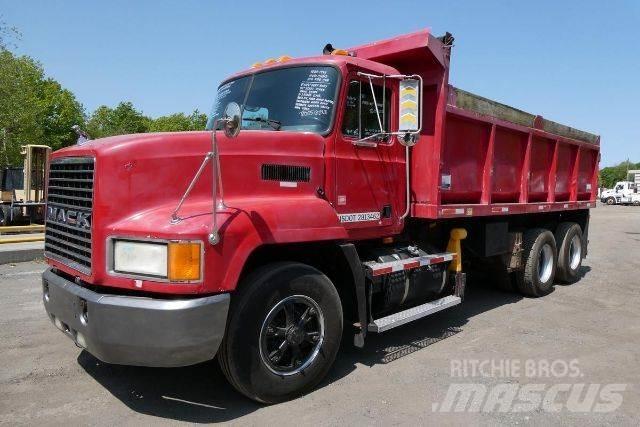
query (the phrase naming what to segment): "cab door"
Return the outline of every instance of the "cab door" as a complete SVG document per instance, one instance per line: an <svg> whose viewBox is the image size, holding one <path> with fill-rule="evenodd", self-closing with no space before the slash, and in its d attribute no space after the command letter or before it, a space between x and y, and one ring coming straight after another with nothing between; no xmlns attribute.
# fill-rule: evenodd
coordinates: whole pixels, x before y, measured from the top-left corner
<svg viewBox="0 0 640 427"><path fill-rule="evenodd" d="M365 232L399 224L398 218L404 211L404 159L400 145L391 137L381 137L361 142L357 140L379 133L381 120L385 131L390 130L391 118L395 117L396 91L388 81L383 90L382 80L373 84L380 121L377 114L371 89L368 79L351 74L347 80L346 98L342 100L342 118L337 134L335 145L335 157L336 183L334 204L340 220L344 227L355 232Z"/></svg>

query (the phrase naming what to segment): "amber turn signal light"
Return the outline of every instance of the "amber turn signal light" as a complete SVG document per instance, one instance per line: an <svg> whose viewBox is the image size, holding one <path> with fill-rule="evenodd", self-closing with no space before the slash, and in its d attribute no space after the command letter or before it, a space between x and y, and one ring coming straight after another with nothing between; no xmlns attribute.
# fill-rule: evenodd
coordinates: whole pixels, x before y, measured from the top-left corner
<svg viewBox="0 0 640 427"><path fill-rule="evenodd" d="M200 280L201 268L201 244L192 242L170 242L168 245L168 279L171 281L193 281Z"/></svg>

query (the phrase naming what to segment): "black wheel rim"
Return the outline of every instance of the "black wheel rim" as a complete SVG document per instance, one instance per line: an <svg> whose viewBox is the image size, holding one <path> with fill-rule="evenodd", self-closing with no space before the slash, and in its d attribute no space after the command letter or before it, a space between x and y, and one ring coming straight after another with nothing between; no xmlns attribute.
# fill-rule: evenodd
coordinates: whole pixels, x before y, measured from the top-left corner
<svg viewBox="0 0 640 427"><path fill-rule="evenodd" d="M269 370L279 375L294 375L306 369L317 357L324 338L324 319L321 309L313 299L303 295L294 295L283 299L272 308L267 315L262 325L260 336L260 354L263 362Z"/></svg>

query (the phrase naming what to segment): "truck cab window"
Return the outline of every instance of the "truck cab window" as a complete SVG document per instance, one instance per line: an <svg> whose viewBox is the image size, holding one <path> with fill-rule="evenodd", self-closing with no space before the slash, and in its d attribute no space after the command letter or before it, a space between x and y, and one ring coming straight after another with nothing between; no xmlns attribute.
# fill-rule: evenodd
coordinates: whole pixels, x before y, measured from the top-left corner
<svg viewBox="0 0 640 427"><path fill-rule="evenodd" d="M219 87L215 104L206 129L211 129L215 120L221 117L227 104L232 101L237 103L243 108L241 129L254 130L278 130L323 133L329 131L332 124L337 84L339 77L338 71L330 66L298 66L257 72L252 75L228 81Z"/></svg>
<svg viewBox="0 0 640 427"><path fill-rule="evenodd" d="M220 85L217 91L217 96L207 123L206 129L212 129L215 120L222 117L225 108L228 103L233 102L243 105L246 96L246 92L252 76L246 76Z"/></svg>
<svg viewBox="0 0 640 427"><path fill-rule="evenodd" d="M381 132L370 86L368 82L352 81L349 84L342 127L342 131L344 135L358 139L367 137ZM389 131L389 121L391 100L391 91L388 87L384 92L382 85L373 85L378 110L384 131ZM380 140L386 140L386 137L380 137ZM383 97L384 99L384 109L383 106Z"/></svg>

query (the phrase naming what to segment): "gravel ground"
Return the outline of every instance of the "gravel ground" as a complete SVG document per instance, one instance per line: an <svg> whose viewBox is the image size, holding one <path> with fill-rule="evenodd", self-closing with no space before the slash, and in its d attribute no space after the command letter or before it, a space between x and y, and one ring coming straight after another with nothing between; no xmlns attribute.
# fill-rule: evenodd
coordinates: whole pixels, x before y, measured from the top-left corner
<svg viewBox="0 0 640 427"><path fill-rule="evenodd" d="M50 323L42 308L40 276L46 264L34 262L0 266L0 424L97 424L102 425L224 422L253 425L413 424L432 421L445 425L534 424L595 425L610 424L639 425L640 415L640 207L600 206L592 212L589 255L582 269L584 276L577 284L556 287L553 293L542 299L528 299L495 290L483 283L471 283L463 305L377 336L371 334L363 351L344 346L328 379L314 392L293 402L263 407L245 399L227 384L215 362L179 369L154 369L106 365L77 348ZM477 410L459 411L447 410L447 394L451 384L467 384L488 392L473 395L481 400ZM534 388L533 397L547 400L516 412L514 403L523 402L523 387ZM610 412L594 412L591 403L581 408L570 396L572 392L581 400L603 404ZM483 371L473 372L474 365L482 361ZM587 388L595 390L590 401Z"/></svg>

